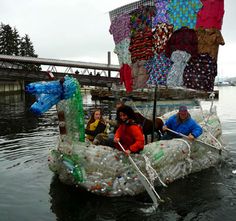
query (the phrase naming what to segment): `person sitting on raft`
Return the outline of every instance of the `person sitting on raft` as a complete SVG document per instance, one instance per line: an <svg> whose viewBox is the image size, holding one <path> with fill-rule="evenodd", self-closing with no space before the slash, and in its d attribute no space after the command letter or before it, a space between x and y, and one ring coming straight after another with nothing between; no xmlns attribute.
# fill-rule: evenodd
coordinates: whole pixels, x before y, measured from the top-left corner
<svg viewBox="0 0 236 221"><path fill-rule="evenodd" d="M191 118L191 116L188 111L186 106L180 106L179 108L179 112L176 114L170 117L165 123L162 129L166 133L162 136L161 140L167 140L175 138L181 138L181 136L167 130L170 129L178 133L181 133L187 136L190 141L194 141L195 138L199 137L202 133L202 128L195 120Z"/></svg>
<svg viewBox="0 0 236 221"><path fill-rule="evenodd" d="M106 128L106 124L102 116L102 113L100 109L96 109L92 114L92 115L87 124L87 126L85 130L86 137L89 141L93 142L96 136L100 134L102 134L106 135L106 131L105 133Z"/></svg>
<svg viewBox="0 0 236 221"><path fill-rule="evenodd" d="M144 135L140 126L135 122L136 118L135 117L135 113L131 107L129 106L123 105L117 109L117 119L119 127L118 128L115 133L114 137L115 147L120 150L122 150L119 145L118 142L123 146L127 155L128 155L132 152L133 153L139 153L144 147Z"/></svg>

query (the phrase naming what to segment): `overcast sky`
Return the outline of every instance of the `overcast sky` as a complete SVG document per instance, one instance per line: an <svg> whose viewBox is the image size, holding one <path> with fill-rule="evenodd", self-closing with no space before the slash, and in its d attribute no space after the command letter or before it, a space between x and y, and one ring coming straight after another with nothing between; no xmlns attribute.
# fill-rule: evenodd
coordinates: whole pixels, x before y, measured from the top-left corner
<svg viewBox="0 0 236 221"><path fill-rule="evenodd" d="M110 23L109 12L118 7L136 1L132 0L66 0L0 0L0 22L16 28L21 36L28 34L33 43L36 54L41 58L46 58L61 59L77 61L92 62L107 63L107 52L112 51L112 64L118 64L116 56L113 52L114 44L112 36L109 32ZM236 76L236 45L236 0L225 0L225 12L222 30L222 34L226 44L219 49L218 66L218 76Z"/></svg>

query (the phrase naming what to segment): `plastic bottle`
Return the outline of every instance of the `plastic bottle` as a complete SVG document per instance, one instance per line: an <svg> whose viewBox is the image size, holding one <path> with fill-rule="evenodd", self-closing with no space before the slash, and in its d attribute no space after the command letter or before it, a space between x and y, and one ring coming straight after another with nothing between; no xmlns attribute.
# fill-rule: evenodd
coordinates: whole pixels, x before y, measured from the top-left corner
<svg viewBox="0 0 236 221"><path fill-rule="evenodd" d="M120 186L122 190L125 190L125 186L126 182L125 178L123 176L119 176L118 179Z"/></svg>
<svg viewBox="0 0 236 221"><path fill-rule="evenodd" d="M68 99L72 97L75 93L77 89L77 82L72 77L66 76L64 77L63 88L63 97L64 99Z"/></svg>
<svg viewBox="0 0 236 221"><path fill-rule="evenodd" d="M28 84L25 88L25 90L27 93L36 94L61 94L62 92L62 86L60 82L58 81L50 81L48 82L40 82L32 83Z"/></svg>
<svg viewBox="0 0 236 221"><path fill-rule="evenodd" d="M41 115L51 108L53 105L57 104L60 100L60 95L56 94L41 94L36 102L32 105L30 109L33 113L37 115Z"/></svg>

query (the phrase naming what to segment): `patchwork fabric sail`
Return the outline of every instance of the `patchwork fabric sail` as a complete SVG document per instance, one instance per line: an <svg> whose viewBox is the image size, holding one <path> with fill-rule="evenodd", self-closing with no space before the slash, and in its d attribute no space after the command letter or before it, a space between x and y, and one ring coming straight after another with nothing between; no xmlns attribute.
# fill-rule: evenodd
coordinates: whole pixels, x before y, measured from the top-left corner
<svg viewBox="0 0 236 221"><path fill-rule="evenodd" d="M184 85L188 88L196 89L206 91L213 91L214 87L214 81L217 74L217 65L215 61L208 55L210 54L199 54L197 57L191 58L184 71L183 79L184 83Z"/></svg>
<svg viewBox="0 0 236 221"><path fill-rule="evenodd" d="M177 50L173 52L171 56L171 60L173 63L173 64L170 71L169 72L167 78L167 86L183 86L183 73L189 59L190 59L191 55L188 53L184 51Z"/></svg>
<svg viewBox="0 0 236 221"><path fill-rule="evenodd" d="M174 25L174 30L177 30L181 28L182 27L187 27L192 29L195 28L196 24L197 15L196 13L201 9L202 5L202 4L200 0L171 0L168 5L169 19L169 23Z"/></svg>
<svg viewBox="0 0 236 221"><path fill-rule="evenodd" d="M153 19L153 28L159 23L165 23L169 24L169 20L168 7L169 0L156 0L155 3L156 10L156 14L154 18Z"/></svg>
<svg viewBox="0 0 236 221"><path fill-rule="evenodd" d="M218 29L213 28L209 29L205 29L199 28L195 31L197 32L198 42L198 52L199 54L204 53L208 53L216 62L217 60L219 45L224 45L225 43L221 33Z"/></svg>
<svg viewBox="0 0 236 221"><path fill-rule="evenodd" d="M125 38L130 37L130 15L126 14L123 14L113 20L110 26L109 32L113 35L114 40L116 44L120 42L125 39Z"/></svg>
<svg viewBox="0 0 236 221"><path fill-rule="evenodd" d="M167 43L165 53L167 57L170 57L173 51L178 50L186 51L194 57L195 56L198 54L198 49L197 45L198 45L197 37L196 33L194 29L190 29L186 27L182 27L182 28L174 32Z"/></svg>
<svg viewBox="0 0 236 221"><path fill-rule="evenodd" d="M154 31L153 32L153 43L154 51L157 53L161 53L166 50L166 45L173 32L173 25L169 25L166 23L158 23L155 27Z"/></svg>
<svg viewBox="0 0 236 221"><path fill-rule="evenodd" d="M119 63L121 67L124 64L131 64L131 55L129 49L130 42L130 38L125 38L125 39L121 41L117 44L115 46L114 53L117 54Z"/></svg>
<svg viewBox="0 0 236 221"><path fill-rule="evenodd" d="M203 5L202 9L198 12L197 17L196 29L197 28L203 28L207 29L211 28L215 28L219 30L221 30L223 21L224 9L224 0L201 0L201 1Z"/></svg>
<svg viewBox="0 0 236 221"><path fill-rule="evenodd" d="M132 75L133 85L133 89L136 89L143 88L147 87L147 81L149 77L149 76L146 69L145 70L145 65L147 61L145 60L141 60L143 61L136 61L136 62L132 64Z"/></svg>
<svg viewBox="0 0 236 221"><path fill-rule="evenodd" d="M166 85L167 76L172 64L171 60L168 58L162 53L163 54L157 55L156 55L150 60L145 64L145 68L146 68L149 74L149 78L147 83L153 85L158 85L158 84L162 85Z"/></svg>
<svg viewBox="0 0 236 221"><path fill-rule="evenodd" d="M122 79L128 79L129 85L133 85L133 87L128 87L130 92L134 89L141 89L146 86L151 87L161 85L176 87L192 88L197 90L212 91L214 86L214 80L217 73L217 67L216 69L219 45L224 45L224 40L220 30L222 26L224 11L224 0L150 0L146 1L142 0L121 7L110 12L111 23L110 32L113 36L115 43L115 48L114 52L117 54L122 71ZM138 70L137 65L139 62L144 63L148 77ZM124 71L124 64L129 65L131 71ZM192 67L195 63L199 65L204 65L199 68ZM207 67L211 67L208 74L204 75L208 70L202 70ZM180 54L185 55L186 60L182 57L183 61ZM185 73L185 83L183 80L183 73ZM117 21L123 17L123 21ZM194 73L190 73L191 67ZM127 84L124 85L127 91Z"/></svg>

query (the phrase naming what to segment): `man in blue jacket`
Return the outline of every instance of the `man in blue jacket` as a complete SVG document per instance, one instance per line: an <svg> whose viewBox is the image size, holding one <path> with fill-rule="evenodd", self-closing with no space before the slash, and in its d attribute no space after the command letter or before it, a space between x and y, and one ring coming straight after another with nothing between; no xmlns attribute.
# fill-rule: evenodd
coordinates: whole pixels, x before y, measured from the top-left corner
<svg viewBox="0 0 236 221"><path fill-rule="evenodd" d="M170 117L165 123L163 127L163 131L166 132L162 137L161 139L163 140L167 140L175 138L179 138L182 137L167 130L170 129L178 133L180 133L186 135L190 141L192 141L196 138L200 136L202 133L202 128L196 121L191 118L191 116L188 111L186 106L180 106L179 108L179 112L176 114Z"/></svg>

